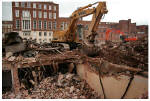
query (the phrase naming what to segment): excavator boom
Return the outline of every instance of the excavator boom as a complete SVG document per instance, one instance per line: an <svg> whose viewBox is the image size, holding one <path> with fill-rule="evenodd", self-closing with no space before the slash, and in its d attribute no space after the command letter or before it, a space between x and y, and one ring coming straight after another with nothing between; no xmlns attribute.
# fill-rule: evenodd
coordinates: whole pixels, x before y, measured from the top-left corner
<svg viewBox="0 0 150 101"><path fill-rule="evenodd" d="M72 13L72 14L69 18L71 19L70 24L69 23L68 28L62 31L57 31L53 34L53 38L52 42L67 43L77 43L79 42L75 39L77 39L77 35L76 37L75 33L77 29L77 23L79 19L80 18L93 14L91 23L90 24L89 29L84 38L86 39L82 39L83 43L82 44L86 45L88 48L90 45L90 48L95 46L94 43L95 38L96 34L96 30L99 24L99 23L105 13L106 14L108 12L106 6L106 2L95 2L97 3L90 4L86 6L82 7L81 7ZM92 6L94 5L97 4L97 6L95 7Z"/></svg>

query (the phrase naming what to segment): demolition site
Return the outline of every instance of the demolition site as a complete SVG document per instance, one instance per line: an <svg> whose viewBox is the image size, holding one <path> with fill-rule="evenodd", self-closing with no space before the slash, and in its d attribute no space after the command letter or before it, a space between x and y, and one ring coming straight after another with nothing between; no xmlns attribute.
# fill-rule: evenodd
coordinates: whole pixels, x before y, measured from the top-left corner
<svg viewBox="0 0 150 101"><path fill-rule="evenodd" d="M136 23L131 23L131 19L125 20L120 20L119 23L113 23L101 22L104 15L109 13L106 2L98 2L86 5L77 9L68 18L58 17L58 11L59 5L52 2L12 2L13 22L3 22L3 26L2 53L2 98L5 99L148 99L148 26L146 25L136 26ZM92 15L92 21L83 21L82 18L87 16ZM6 25L12 25L12 30L3 30L6 29Z"/></svg>

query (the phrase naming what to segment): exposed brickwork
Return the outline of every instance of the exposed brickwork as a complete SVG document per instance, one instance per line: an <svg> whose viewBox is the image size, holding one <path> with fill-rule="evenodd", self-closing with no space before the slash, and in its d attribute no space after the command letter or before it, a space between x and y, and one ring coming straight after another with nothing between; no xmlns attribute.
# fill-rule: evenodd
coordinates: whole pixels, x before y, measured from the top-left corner
<svg viewBox="0 0 150 101"><path fill-rule="evenodd" d="M11 21L2 21L2 32L3 34L6 33L13 31L13 22Z"/></svg>
<svg viewBox="0 0 150 101"><path fill-rule="evenodd" d="M38 40L42 40L46 39L44 35L42 38L38 35L41 31L42 35L46 32L47 33L52 33L57 30L62 30L66 29L68 24L69 24L71 19L70 19L67 17L59 17L59 4L56 4L52 2L30 2L31 3L31 7L27 7L27 4L28 2L25 2L25 7L22 7L22 6L21 2L17 2L19 3L18 7L15 6L15 2L12 2L13 26L13 30L15 31L22 32L22 12L23 10L27 10L30 11L31 17L31 30L28 30L28 32L35 33L37 34L36 39ZM145 34L148 33L148 27L138 26L136 26L136 23L131 23L131 19L127 19L129 20L121 20L118 22L100 22L100 23L97 29L98 36L98 40L105 41L106 39L106 31L109 29L113 30L111 33L110 31L109 40L114 41L120 41L120 35L115 32L117 30L121 31L122 32L129 37L134 37L141 36L141 32ZM79 24L84 25L85 33L86 33L89 27L90 21L87 21L79 20L77 24ZM56 19L50 19L49 16L49 12L54 13L56 13ZM20 28L16 29L16 20L20 20ZM38 28L39 24L39 20L43 21L42 22L42 28L40 29ZM15 14L15 10L19 10L19 17L16 17ZM37 28L35 29L33 28L34 24L33 21L36 20L37 26ZM42 13L42 18L37 17L40 10ZM44 25L44 21L48 22L47 23L47 27L45 30ZM49 22L52 22L52 28L51 30L49 27ZM33 17L33 11L36 11L36 18ZM56 29L54 29L54 24L55 20L57 24ZM47 18L44 18L44 12L47 12ZM33 8L33 4L36 3L36 8ZM52 7L52 9L50 11L49 6L50 4ZM47 5L47 9L44 9L44 5ZM41 5L41 9L37 8L40 6L38 5ZM54 10L54 6L56 6L56 11ZM47 40L49 40L53 39L49 37ZM31 35L30 37L32 38L33 36ZM25 33L21 34L24 35L24 34ZM41 41L36 41L39 42ZM50 41L46 41L48 42ZM142 29L143 28L145 29Z"/></svg>
<svg viewBox="0 0 150 101"><path fill-rule="evenodd" d="M137 30L136 25L136 23L131 23L131 19L127 19L129 20L120 20L119 23L115 22L100 22L100 23L97 29L98 36L98 40L105 41L106 39L106 31L110 29L112 30L109 35L109 40L114 41L120 41L120 34L116 33L116 31L119 31L125 34L126 35L128 35L128 37L136 37ZM85 21L81 20L76 24L79 24L84 25L85 33L86 33L89 27L90 23L90 21ZM70 20L69 18L59 18L59 29L61 29L61 23L65 23L69 24Z"/></svg>
<svg viewBox="0 0 150 101"><path fill-rule="evenodd" d="M12 2L12 9L13 25L13 29L17 31L19 30L20 32L22 29L22 22L21 24L22 18L22 11L25 10L29 11L31 15L31 29L37 31L48 31L51 29L48 29L48 22L50 21L54 22L54 21L58 22L57 20L59 16L59 5L52 2L28 2L29 3L31 3L31 7L27 7L27 3L27 2L24 2L25 3L25 7L21 7L21 3L23 2L18 2L19 3L19 7L17 7L15 6L15 2ZM38 26L37 29L33 29L33 20L39 21L40 19L42 22L42 29L39 29ZM17 19L20 20L20 25L21 25L19 29L16 29L16 21ZM15 14L15 10L19 10L19 17L16 17ZM44 26L43 21L47 21L47 29L44 29ZM40 10L42 13L42 18L40 18L38 17L39 13ZM36 18L33 17L33 11L36 11ZM47 12L47 18L44 18L44 12ZM56 19L53 18L53 13L56 13ZM49 18L49 13L51 12L52 14L52 18ZM36 4L36 8L33 8L33 4L35 3ZM45 9L44 10L44 5L47 5L47 8ZM39 5L41 5L41 9L38 8ZM54 10L54 6L56 6L56 11ZM50 11L49 7L50 6L52 7ZM37 22L37 27L39 24ZM52 30L54 30L53 28Z"/></svg>

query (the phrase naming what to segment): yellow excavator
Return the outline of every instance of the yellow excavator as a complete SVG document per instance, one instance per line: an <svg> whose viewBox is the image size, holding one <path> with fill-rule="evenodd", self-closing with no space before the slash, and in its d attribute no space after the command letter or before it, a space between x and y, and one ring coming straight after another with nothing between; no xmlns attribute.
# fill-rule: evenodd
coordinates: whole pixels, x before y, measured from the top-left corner
<svg viewBox="0 0 150 101"><path fill-rule="evenodd" d="M95 54L98 48L98 46L97 48L94 42L95 42L95 37L97 34L97 32L96 31L100 21L102 19L103 15L107 13L108 11L106 7L106 2L95 2L97 3L90 4L86 6L82 7L81 7L72 13L72 14L69 18L71 19L70 24L69 23L68 28L62 31L58 31L54 32L53 37L52 43L62 43L64 46L68 46L64 44L68 44L71 49L76 47L78 43L79 44L82 44L83 51L84 51L89 55ZM80 20L78 19L86 16L90 15L93 14L91 23L90 23L88 31L86 34L84 33L85 36L84 37L81 42L79 39L78 37L77 39L77 34L75 34L75 33L77 29L77 22ZM97 4L97 6L95 7L92 6L95 5Z"/></svg>

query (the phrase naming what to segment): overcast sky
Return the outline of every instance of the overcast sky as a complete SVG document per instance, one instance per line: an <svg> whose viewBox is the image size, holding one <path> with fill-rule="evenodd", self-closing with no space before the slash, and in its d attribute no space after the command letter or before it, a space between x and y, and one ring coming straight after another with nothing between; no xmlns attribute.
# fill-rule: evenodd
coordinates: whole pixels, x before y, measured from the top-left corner
<svg viewBox="0 0 150 101"><path fill-rule="evenodd" d="M104 1L108 2L107 3L108 14L105 15L104 19L101 20L104 22L118 22L120 20L124 20L131 19L132 22L136 22L138 25L143 24L148 24L149 14L149 4L150 4L149 0L102 0ZM82 7L94 2L101 1L99 0L49 0L52 1L55 3L59 4L59 16L62 17L69 17L73 11L75 11L78 7ZM7 0L3 0L2 7L2 20L12 20L12 17L11 2ZM91 20L91 17L86 17L85 20ZM34 1L39 1L37 0L31 0ZM8 2L3 2L6 1ZM21 0L17 0L19 1Z"/></svg>

